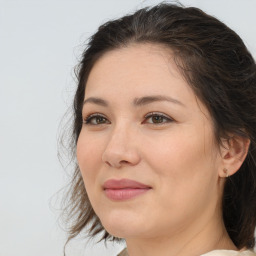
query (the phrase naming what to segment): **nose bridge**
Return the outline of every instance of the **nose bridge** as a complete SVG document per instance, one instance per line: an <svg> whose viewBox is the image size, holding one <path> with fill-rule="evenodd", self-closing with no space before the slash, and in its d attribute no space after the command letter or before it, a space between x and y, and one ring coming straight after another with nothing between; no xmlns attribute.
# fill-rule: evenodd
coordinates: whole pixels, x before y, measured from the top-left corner
<svg viewBox="0 0 256 256"><path fill-rule="evenodd" d="M121 154L122 153L127 152L127 151L129 147L129 138L131 135L131 128L127 122L123 122L115 125L112 130L109 139L107 147L106 145L106 150L113 151L113 153L117 154Z"/></svg>
<svg viewBox="0 0 256 256"><path fill-rule="evenodd" d="M134 165L139 161L139 156L137 150L135 140L136 142L136 130L127 120L123 120L123 121L116 124L111 131L102 157L103 161L112 166L119 167L124 163L128 163Z"/></svg>

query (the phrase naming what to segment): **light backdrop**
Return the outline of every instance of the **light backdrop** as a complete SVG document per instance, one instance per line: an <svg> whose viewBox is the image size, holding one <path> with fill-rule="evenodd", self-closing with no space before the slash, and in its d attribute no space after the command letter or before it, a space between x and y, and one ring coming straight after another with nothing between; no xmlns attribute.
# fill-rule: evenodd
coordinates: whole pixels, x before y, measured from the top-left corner
<svg viewBox="0 0 256 256"><path fill-rule="evenodd" d="M61 256L66 237L65 233L59 226L58 221L59 211L52 207L50 201L57 191L62 188L67 180L66 175L57 158L57 140L60 122L71 101L75 86L73 69L83 49L83 43L96 29L99 25L108 20L119 17L140 7L150 5L161 1L117 0L15 0L0 0L0 256ZM256 53L256 0L182 0L183 4L202 8L206 12L217 17L237 32L242 38L255 57ZM87 242L83 239L75 239L67 248L67 255L74 256L88 255L93 256L114 256L124 245L110 246L106 249L103 242L97 245Z"/></svg>

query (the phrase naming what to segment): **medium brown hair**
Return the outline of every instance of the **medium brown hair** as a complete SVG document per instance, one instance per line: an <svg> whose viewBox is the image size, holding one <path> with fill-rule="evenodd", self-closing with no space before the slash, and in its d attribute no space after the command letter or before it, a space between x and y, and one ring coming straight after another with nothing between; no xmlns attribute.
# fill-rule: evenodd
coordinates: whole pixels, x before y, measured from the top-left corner
<svg viewBox="0 0 256 256"><path fill-rule="evenodd" d="M202 102L206 105L213 119L216 140L220 143L221 138L228 138L227 133L245 137L251 140L248 155L238 172L227 179L225 184L222 209L225 226L229 235L234 243L239 249L244 247L251 248L255 245L254 233L256 222L256 115L256 68L254 60L239 36L224 24L215 18L196 8L186 7L170 4L161 4L150 8L144 8L137 11L133 15L128 15L116 20L110 21L99 27L98 31L91 37L82 57L78 70L78 87L74 98L73 111L74 119L71 140L71 153L74 154L78 138L82 125L82 107L88 75L96 61L107 52L119 48L125 47L132 43L148 43L162 45L172 50L176 63L184 77ZM93 237L103 231L103 239L119 240L113 237L105 230L90 204L78 165L76 164L71 183L66 209L67 217L70 221L69 240L85 230Z"/></svg>

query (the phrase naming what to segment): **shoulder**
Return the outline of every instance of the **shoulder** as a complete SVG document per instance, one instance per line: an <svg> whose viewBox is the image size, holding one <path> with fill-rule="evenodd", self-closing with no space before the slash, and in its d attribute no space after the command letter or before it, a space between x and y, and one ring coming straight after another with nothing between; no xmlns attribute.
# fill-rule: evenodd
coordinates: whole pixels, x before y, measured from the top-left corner
<svg viewBox="0 0 256 256"><path fill-rule="evenodd" d="M225 250L215 250L213 251L212 251L208 253L201 255L202 256L256 256L256 253L254 251L250 250L241 251Z"/></svg>
<svg viewBox="0 0 256 256"><path fill-rule="evenodd" d="M212 251L202 255L200 256L256 256L256 253L250 250L241 251L225 250L215 250L213 251ZM122 250L117 256L129 256L126 248Z"/></svg>

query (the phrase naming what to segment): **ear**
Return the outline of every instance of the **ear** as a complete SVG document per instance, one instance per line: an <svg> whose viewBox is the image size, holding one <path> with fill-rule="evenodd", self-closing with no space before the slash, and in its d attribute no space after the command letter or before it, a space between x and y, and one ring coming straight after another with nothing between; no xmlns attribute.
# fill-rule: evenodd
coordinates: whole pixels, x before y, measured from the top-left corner
<svg viewBox="0 0 256 256"><path fill-rule="evenodd" d="M227 177L232 175L238 171L245 159L247 155L250 143L250 139L243 137L235 135L230 137L230 139L226 140L222 140L223 144L221 147L221 153L223 168L219 170L219 176L222 177Z"/></svg>

